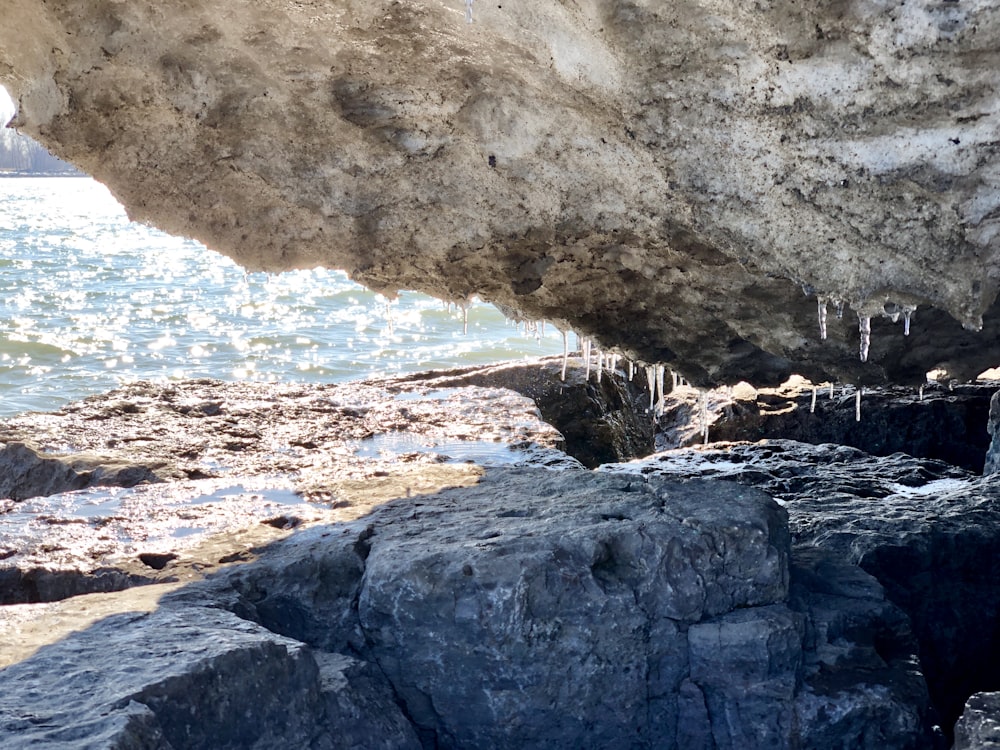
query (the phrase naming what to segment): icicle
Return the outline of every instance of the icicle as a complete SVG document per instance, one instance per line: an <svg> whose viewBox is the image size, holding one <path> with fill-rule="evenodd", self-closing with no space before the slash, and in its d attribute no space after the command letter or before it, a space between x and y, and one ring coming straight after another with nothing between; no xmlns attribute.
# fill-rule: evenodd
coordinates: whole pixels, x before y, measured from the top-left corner
<svg viewBox="0 0 1000 750"><path fill-rule="evenodd" d="M610 360L609 365L609 370L613 375L617 370L619 355L617 354L612 354L608 356Z"/></svg>
<svg viewBox="0 0 1000 750"><path fill-rule="evenodd" d="M817 387L813 385L812 391L811 404L810 409L810 413L815 413L816 402L817 398Z"/></svg>
<svg viewBox="0 0 1000 750"><path fill-rule="evenodd" d="M390 302L387 301L385 306L387 322L388 332L390 336L394 336L394 330L391 307L390 306Z"/></svg>
<svg viewBox="0 0 1000 750"><path fill-rule="evenodd" d="M860 362L867 362L870 347L871 325L871 317L866 315L859 313L860 349Z"/></svg>
<svg viewBox="0 0 1000 750"><path fill-rule="evenodd" d="M863 390L863 388L859 387L856 392L855 407L855 413L856 421L859 422L861 421L861 401Z"/></svg>
<svg viewBox="0 0 1000 750"><path fill-rule="evenodd" d="M919 400L922 401L924 400L924 385L920 385L918 390Z"/></svg>
<svg viewBox="0 0 1000 750"><path fill-rule="evenodd" d="M836 315L837 319L842 319L843 315L844 305L844 301L840 299L834 300Z"/></svg>
<svg viewBox="0 0 1000 750"><path fill-rule="evenodd" d="M915 311L916 307L907 305L903 307L904 327L904 336L908 336L910 333L910 328L911 316Z"/></svg>
<svg viewBox="0 0 1000 750"><path fill-rule="evenodd" d="M649 410L653 410L655 404L656 392L656 375L654 366L646 366L645 371L650 397L650 403Z"/></svg>
<svg viewBox="0 0 1000 750"><path fill-rule="evenodd" d="M563 357L561 375L561 380L565 382L568 362L569 349L568 342L568 333L564 331L562 334L563 342Z"/></svg>
<svg viewBox="0 0 1000 750"><path fill-rule="evenodd" d="M463 336L468 334L468 303L462 303L463 323Z"/></svg>
<svg viewBox="0 0 1000 750"><path fill-rule="evenodd" d="M633 361L629 360L628 363L628 378L629 382L632 382L634 377L634 365Z"/></svg>
<svg viewBox="0 0 1000 750"><path fill-rule="evenodd" d="M829 399L832 400L834 399L834 385L833 381L830 381L829 386Z"/></svg>
<svg viewBox="0 0 1000 750"><path fill-rule="evenodd" d="M582 353L585 363L585 381L589 381L591 365L591 341L588 337L583 339Z"/></svg>
<svg viewBox="0 0 1000 750"><path fill-rule="evenodd" d="M543 320L539 322L538 327L539 337L544 337L545 333L545 320Z"/></svg>
<svg viewBox="0 0 1000 750"><path fill-rule="evenodd" d="M700 395L702 437L704 445L708 445L709 440L708 407L707 402L707 391L702 391Z"/></svg>
<svg viewBox="0 0 1000 750"><path fill-rule="evenodd" d="M820 336L821 340L827 340L827 301L825 297L820 296L818 299L818 313Z"/></svg>
<svg viewBox="0 0 1000 750"><path fill-rule="evenodd" d="M675 390L678 388L679 381L679 377L677 371L671 371L672 379L672 389Z"/></svg>
<svg viewBox="0 0 1000 750"><path fill-rule="evenodd" d="M599 348L596 351L597 356L596 371L596 381L599 385L602 380L602 374L604 367L604 359L605 357L603 353Z"/></svg>
<svg viewBox="0 0 1000 750"><path fill-rule="evenodd" d="M661 364L657 364L655 369L657 392L657 412L662 413L665 401L665 396L664 381L665 367Z"/></svg>
<svg viewBox="0 0 1000 750"><path fill-rule="evenodd" d="M473 5L473 0L465 0L465 14L466 20L469 24L473 23L472 9Z"/></svg>

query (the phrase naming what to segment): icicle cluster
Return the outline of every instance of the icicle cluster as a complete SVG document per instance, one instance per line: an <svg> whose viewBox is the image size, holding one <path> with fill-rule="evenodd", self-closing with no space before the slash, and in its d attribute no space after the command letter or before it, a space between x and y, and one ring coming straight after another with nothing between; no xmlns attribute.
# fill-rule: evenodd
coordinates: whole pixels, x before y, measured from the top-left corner
<svg viewBox="0 0 1000 750"><path fill-rule="evenodd" d="M835 307L836 317L842 320L844 305L844 300L838 297L829 297L822 295L817 295L817 309L820 340L826 340L828 331L828 305L831 301ZM903 336L909 336L911 318L916 309L915 305L900 305L887 301L879 314L889 318L896 324L902 316L903 320ZM859 352L861 362L867 362L870 349L871 337L871 321L872 315L869 306L865 305L864 309L858 310L860 341Z"/></svg>

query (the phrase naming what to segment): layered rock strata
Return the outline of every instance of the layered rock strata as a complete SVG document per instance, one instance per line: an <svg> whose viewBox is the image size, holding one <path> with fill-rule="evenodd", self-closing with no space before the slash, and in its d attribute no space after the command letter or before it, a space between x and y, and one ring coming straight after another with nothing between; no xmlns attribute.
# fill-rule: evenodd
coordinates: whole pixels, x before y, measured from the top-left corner
<svg viewBox="0 0 1000 750"><path fill-rule="evenodd" d="M554 320L647 362L667 362L695 382L779 383L794 371L819 381L919 383L937 365L963 380L1000 361L997 165L999 10L986 0L888 5L871 0L844 4L783 0L751 5L679 0L653 4L600 0L573 7L554 1L476 6L469 24L459 1L349 2L332 7L284 1L183 3L10 0L0 30L0 79L19 103L16 126L110 186L135 218L193 237L255 269L337 266L376 290L418 289L454 301L476 294L527 318Z"/></svg>

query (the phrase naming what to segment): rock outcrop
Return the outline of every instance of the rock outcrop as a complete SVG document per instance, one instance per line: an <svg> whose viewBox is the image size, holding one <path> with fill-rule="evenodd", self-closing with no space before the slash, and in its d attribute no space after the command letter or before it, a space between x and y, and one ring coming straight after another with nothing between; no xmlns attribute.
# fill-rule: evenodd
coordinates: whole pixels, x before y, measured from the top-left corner
<svg viewBox="0 0 1000 750"><path fill-rule="evenodd" d="M338 267L376 290L416 289L456 301L476 294L529 318L554 320L647 362L667 362L699 385L720 382L778 383L795 371L817 381L918 383L938 365L963 380L1000 361L997 156L1000 15L987 0L897 5L784 0L749 5L680 0L651 4L599 0L575 7L551 0L522 4L477 4L466 24L461 2L349 2L330 7L288 1L179 3L10 0L0 30L0 79L18 101L17 127L110 186L135 218L202 240L251 268ZM869 316L871 339L867 364L858 354ZM816 313L829 312L822 341Z"/></svg>
<svg viewBox="0 0 1000 750"><path fill-rule="evenodd" d="M466 386L510 389L533 400L545 421L557 429L562 436L564 450L589 469L604 463L617 462L651 454L655 447L655 421L644 406L650 400L643 377L628 381L621 372L603 371L602 376L592 373L575 356L568 361L563 380L561 363L551 358L532 363L510 363L489 367L476 367L458 371L424 373L398 380L418 383L427 388L450 388Z"/></svg>
<svg viewBox="0 0 1000 750"><path fill-rule="evenodd" d="M981 474L991 444L986 425L991 411L990 402L998 386L994 383L963 384L950 387L932 383L919 390L905 387L882 387L863 390L860 421L856 416L858 387L820 385L814 401L810 384L790 382L776 388L760 389L738 388L731 392L721 388L706 393L708 431L711 442L757 441L764 439L784 439L815 444L847 445L881 457L901 452L919 458L932 458ZM699 392L681 387L667 395L655 440L657 451L703 444Z"/></svg>
<svg viewBox="0 0 1000 750"><path fill-rule="evenodd" d="M786 511L759 491L727 482L662 480L575 471L493 468L476 485L395 500L361 520L306 529L264 550L257 561L229 567L209 579L170 589L138 608L122 592L117 615L105 599L101 619L70 635L46 625L74 602L3 607L4 629L21 628L20 650L0 673L0 737L5 747L56 747L67 737L104 746L325 748L345 730L357 747L462 747L797 748L912 748L927 743L926 694L905 617L885 599L875 579L843 562L814 555L791 561ZM45 686L56 675L73 694L59 702Z"/></svg>
<svg viewBox="0 0 1000 750"><path fill-rule="evenodd" d="M1000 638L1000 567L1000 486L995 477L980 478L941 462L898 455L875 457L845 446L806 444L777 440L751 444L733 444L701 450L668 451L643 460L603 469L628 475L715 478L757 487L784 503L789 513L794 554L820 550L864 570L883 586L886 598L907 615L919 644L920 663L940 725L947 734L971 693L1000 689Z"/></svg>

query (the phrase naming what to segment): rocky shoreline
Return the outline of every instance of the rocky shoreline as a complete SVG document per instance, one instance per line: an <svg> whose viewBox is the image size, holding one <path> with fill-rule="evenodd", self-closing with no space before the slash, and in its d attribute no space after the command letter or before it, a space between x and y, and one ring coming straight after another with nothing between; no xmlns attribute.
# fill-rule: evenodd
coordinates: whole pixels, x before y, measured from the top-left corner
<svg viewBox="0 0 1000 750"><path fill-rule="evenodd" d="M356 747L921 748L980 748L996 738L1000 661L1000 480L932 457L872 454L846 445L771 439L652 451L654 421L641 388L607 372L599 385L574 364L563 384L558 363L542 362L322 387L186 381L160 386L139 383L49 414L24 415L0 424L4 489L0 520L0 742L5 747L209 748ZM850 419L810 413L810 392L715 398L710 436L774 428L795 433L816 416L848 430ZM940 390L906 402L929 423L957 424L997 388L985 385ZM891 427L902 393L869 395L867 438ZM690 397L678 390L660 426L673 425Z"/></svg>

